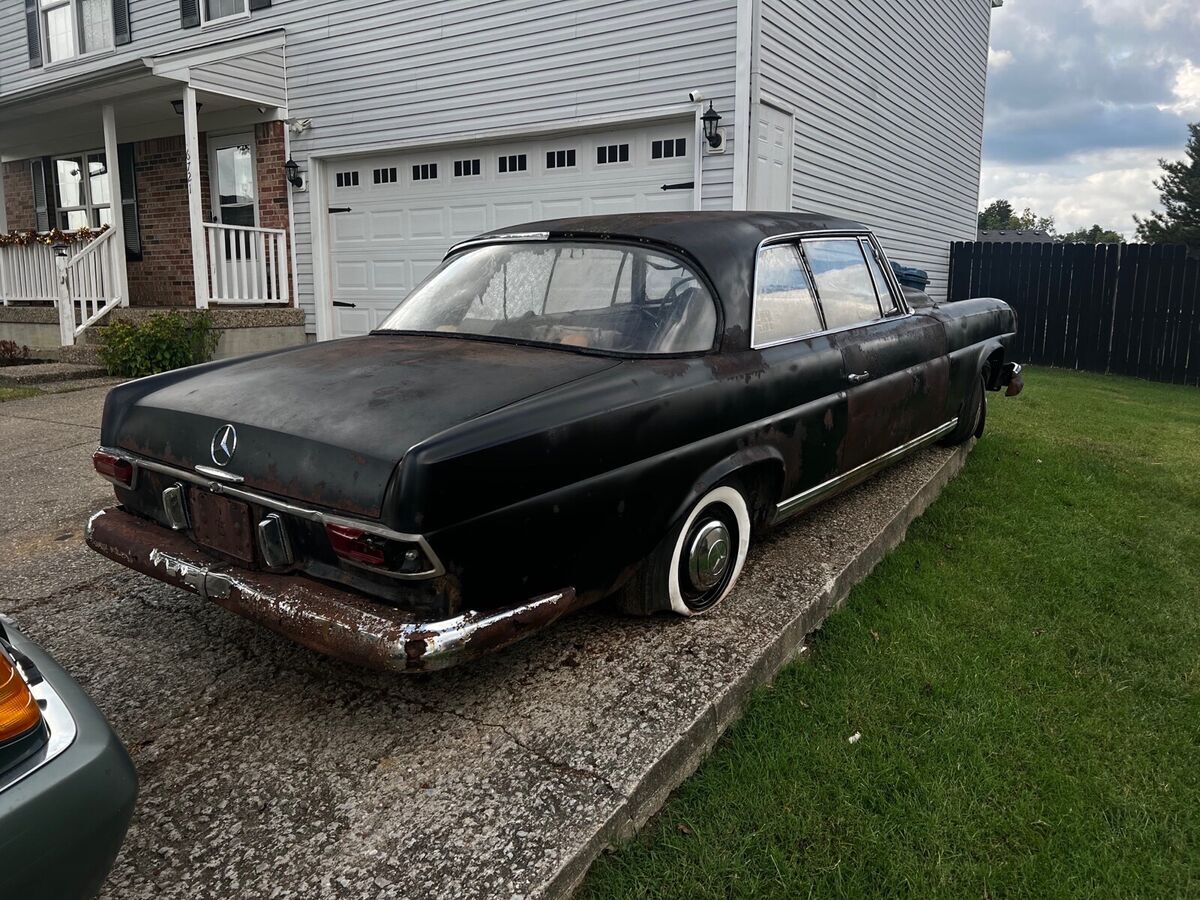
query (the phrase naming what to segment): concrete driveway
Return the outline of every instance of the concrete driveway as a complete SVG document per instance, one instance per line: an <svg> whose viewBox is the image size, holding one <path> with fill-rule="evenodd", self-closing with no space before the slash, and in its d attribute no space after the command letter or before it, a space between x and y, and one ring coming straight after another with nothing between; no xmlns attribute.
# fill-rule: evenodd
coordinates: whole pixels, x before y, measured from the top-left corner
<svg viewBox="0 0 1200 900"><path fill-rule="evenodd" d="M82 543L82 528L90 512L113 501L109 487L90 471L104 389L0 403L0 436L9 460L0 473L0 606L83 683L127 744L142 780L138 811L104 898L516 897L560 894L571 889L603 846L633 832L696 765L740 710L746 695L801 648L804 637L891 546L964 462L966 451L931 450L771 536L754 549L738 590L721 608L700 619L629 620L601 611L587 612L492 659L432 676L402 677L366 672L316 656L191 595L157 584L94 555Z"/></svg>

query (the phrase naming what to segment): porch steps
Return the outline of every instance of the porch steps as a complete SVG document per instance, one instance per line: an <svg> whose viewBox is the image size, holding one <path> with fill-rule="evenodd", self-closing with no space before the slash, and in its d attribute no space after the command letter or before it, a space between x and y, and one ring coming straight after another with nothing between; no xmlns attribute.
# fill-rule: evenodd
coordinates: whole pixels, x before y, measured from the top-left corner
<svg viewBox="0 0 1200 900"><path fill-rule="evenodd" d="M93 364L61 362L0 366L0 383L9 386L38 386L85 379L97 379L107 376L105 368Z"/></svg>

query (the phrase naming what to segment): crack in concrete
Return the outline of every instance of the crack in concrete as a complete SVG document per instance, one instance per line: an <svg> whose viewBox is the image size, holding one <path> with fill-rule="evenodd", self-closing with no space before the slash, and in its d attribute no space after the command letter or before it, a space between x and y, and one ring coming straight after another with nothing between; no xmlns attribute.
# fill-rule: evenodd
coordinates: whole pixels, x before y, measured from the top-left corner
<svg viewBox="0 0 1200 900"><path fill-rule="evenodd" d="M16 615L30 609L40 606L49 602L75 596L101 584L106 580L110 579L115 581L123 577L123 573L119 572L114 573L110 572L95 576L82 582L66 586L42 597L30 598L19 598L4 596L0 596L0 604L14 604L7 614Z"/></svg>
<svg viewBox="0 0 1200 900"><path fill-rule="evenodd" d="M5 412L0 414L0 418L6 418L25 421L33 421L48 424L52 424L70 427L87 428L99 432L102 428L98 425L93 425L74 422L67 422L54 419L50 419L34 416L23 416Z"/></svg>

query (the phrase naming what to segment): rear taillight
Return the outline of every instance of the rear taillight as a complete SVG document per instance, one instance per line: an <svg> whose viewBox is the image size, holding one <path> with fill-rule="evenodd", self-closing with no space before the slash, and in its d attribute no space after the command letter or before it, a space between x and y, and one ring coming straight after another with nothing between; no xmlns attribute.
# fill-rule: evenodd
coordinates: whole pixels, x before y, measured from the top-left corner
<svg viewBox="0 0 1200 900"><path fill-rule="evenodd" d="M107 451L97 450L93 455L93 462L95 470L102 476L116 484L128 488L132 487L134 476L134 467L132 462Z"/></svg>
<svg viewBox="0 0 1200 900"><path fill-rule="evenodd" d="M341 558L373 566L384 566L387 562L384 539L372 535L359 528L334 524L326 524L326 530L333 552Z"/></svg>
<svg viewBox="0 0 1200 900"><path fill-rule="evenodd" d="M0 744L29 732L40 724L41 718L40 708L21 675L4 652L0 650Z"/></svg>

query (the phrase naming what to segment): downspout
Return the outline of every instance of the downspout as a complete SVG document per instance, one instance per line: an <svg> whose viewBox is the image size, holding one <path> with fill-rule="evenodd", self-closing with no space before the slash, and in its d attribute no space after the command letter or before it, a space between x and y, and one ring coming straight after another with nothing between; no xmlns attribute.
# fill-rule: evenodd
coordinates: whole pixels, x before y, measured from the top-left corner
<svg viewBox="0 0 1200 900"><path fill-rule="evenodd" d="M754 0L737 0L737 11L735 53L736 59L735 80L734 115L735 121L733 199L733 210L747 210L750 161L752 157L751 148L752 121L751 82L755 5Z"/></svg>

